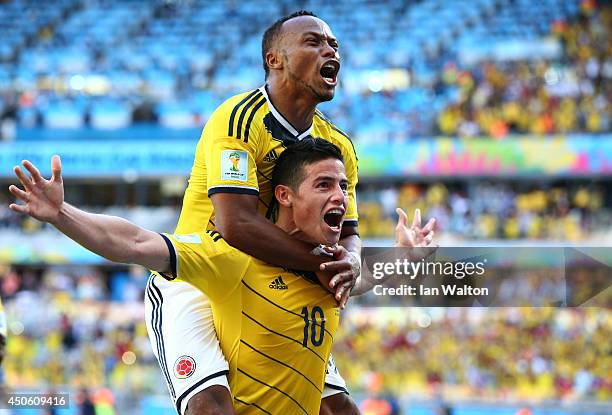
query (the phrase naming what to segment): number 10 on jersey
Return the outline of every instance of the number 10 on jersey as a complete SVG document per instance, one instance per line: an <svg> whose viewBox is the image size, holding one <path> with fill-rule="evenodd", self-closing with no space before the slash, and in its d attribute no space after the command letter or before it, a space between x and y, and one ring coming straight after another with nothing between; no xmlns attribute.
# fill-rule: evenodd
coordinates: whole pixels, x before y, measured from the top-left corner
<svg viewBox="0 0 612 415"><path fill-rule="evenodd" d="M314 346L320 346L323 341L325 329L325 319L323 311L319 306L314 306L310 312L307 307L302 307L301 314L304 320L304 335L302 343L304 347L308 347L308 341L310 337L310 343Z"/></svg>

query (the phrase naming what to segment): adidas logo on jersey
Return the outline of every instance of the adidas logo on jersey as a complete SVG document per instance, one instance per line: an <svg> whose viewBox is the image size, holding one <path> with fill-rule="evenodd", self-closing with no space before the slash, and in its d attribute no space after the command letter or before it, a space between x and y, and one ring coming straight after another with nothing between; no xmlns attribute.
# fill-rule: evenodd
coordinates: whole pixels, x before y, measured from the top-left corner
<svg viewBox="0 0 612 415"><path fill-rule="evenodd" d="M265 156L263 160L266 162L271 162L275 161L278 157L277 152L276 154L275 150L272 150Z"/></svg>
<svg viewBox="0 0 612 415"><path fill-rule="evenodd" d="M269 288L273 289L282 290L286 290L288 289L288 285L283 281L282 276L279 276L273 280L269 285Z"/></svg>

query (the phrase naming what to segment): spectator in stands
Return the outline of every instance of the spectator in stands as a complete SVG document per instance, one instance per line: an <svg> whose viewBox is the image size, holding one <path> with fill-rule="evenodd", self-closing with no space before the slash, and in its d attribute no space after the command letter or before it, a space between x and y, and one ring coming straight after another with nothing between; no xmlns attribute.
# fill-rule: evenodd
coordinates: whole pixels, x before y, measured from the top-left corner
<svg viewBox="0 0 612 415"><path fill-rule="evenodd" d="M564 56L561 61L548 61L497 63L487 62L470 70L463 70L448 64L442 75L442 83L460 90L459 102L447 106L438 114L438 128L443 134L470 137L482 134L501 139L511 133L543 134L583 132L597 133L608 130L611 122L610 87L609 80L612 76L611 39L612 9L603 7L600 12L582 16L577 22L568 25L562 24L553 25L553 31L565 45Z"/></svg>

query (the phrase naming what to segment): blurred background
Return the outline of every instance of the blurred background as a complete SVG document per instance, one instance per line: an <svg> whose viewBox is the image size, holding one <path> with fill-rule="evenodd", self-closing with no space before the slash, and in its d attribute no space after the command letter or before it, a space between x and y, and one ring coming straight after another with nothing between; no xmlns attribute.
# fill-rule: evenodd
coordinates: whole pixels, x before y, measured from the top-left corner
<svg viewBox="0 0 612 415"><path fill-rule="evenodd" d="M9 212L12 166L27 157L48 173L51 154L62 155L68 201L89 210L122 216L155 231L173 231L201 129L215 107L228 97L263 84L260 44L264 29L279 17L302 8L311 10L328 22L339 40L343 63L336 97L320 109L352 138L359 157L359 206L361 235L369 246L392 242L396 205L411 213L418 206L426 218L435 217L441 246L585 245L608 246L612 243L612 8L609 1L581 0L346 0L328 1L80 0L0 0L0 291L8 319L7 356L3 365L6 390L69 391L74 405L59 414L77 414L92 401L98 414L174 414L165 385L145 333L142 300L147 274L143 268L113 265L73 244L50 227ZM345 313L334 349L335 359L364 415L612 414L612 312L609 307L555 308L381 308L367 298L354 300Z"/></svg>

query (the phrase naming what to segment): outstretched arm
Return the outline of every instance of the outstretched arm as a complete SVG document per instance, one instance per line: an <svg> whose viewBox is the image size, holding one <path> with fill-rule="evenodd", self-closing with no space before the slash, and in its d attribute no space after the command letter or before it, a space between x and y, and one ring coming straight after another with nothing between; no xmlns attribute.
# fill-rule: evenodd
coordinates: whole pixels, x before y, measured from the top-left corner
<svg viewBox="0 0 612 415"><path fill-rule="evenodd" d="M46 180L32 163L26 160L22 162L23 167L31 174L27 175L18 165L13 170L24 189L11 185L8 190L25 204L14 203L9 206L12 210L51 224L64 234L89 250L114 262L139 264L150 269L163 272L169 270L169 251L162 237L158 234L139 227L122 218L85 212L65 202L63 182L61 175L61 162L59 156L53 156L51 164L52 176L50 180Z"/></svg>

